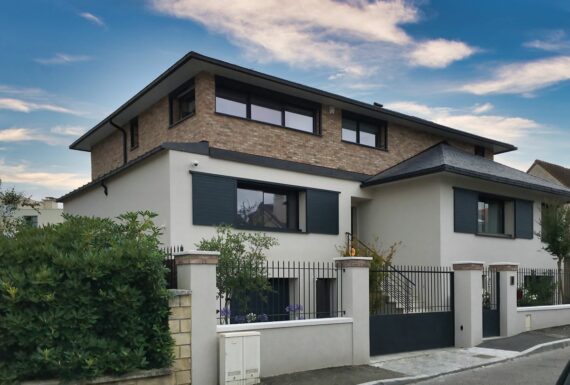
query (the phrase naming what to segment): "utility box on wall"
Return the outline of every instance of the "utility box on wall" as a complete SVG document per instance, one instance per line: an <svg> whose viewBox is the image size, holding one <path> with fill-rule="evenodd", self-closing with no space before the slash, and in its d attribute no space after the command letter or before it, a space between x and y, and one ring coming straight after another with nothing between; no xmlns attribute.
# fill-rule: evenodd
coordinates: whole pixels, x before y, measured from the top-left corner
<svg viewBox="0 0 570 385"><path fill-rule="evenodd" d="M260 383L260 332L236 332L234 333L224 333L219 335L219 381L220 385L247 385Z"/></svg>

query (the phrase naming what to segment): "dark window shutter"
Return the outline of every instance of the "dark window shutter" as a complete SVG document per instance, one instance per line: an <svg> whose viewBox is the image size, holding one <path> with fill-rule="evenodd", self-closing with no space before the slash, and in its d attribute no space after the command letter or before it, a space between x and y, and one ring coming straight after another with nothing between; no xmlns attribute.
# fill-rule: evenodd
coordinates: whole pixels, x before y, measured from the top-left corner
<svg viewBox="0 0 570 385"><path fill-rule="evenodd" d="M454 188L454 231L460 233L468 233L475 234L477 231L477 216L478 194L477 192L458 188Z"/></svg>
<svg viewBox="0 0 570 385"><path fill-rule="evenodd" d="M234 225L236 215L237 197L236 199L237 190L236 179L221 176L192 173L192 199L193 221L193 225L219 225L223 224Z"/></svg>
<svg viewBox="0 0 570 385"><path fill-rule="evenodd" d="M330 191L314 190L309 189L306 193L306 211L307 233L333 234L339 234L339 193Z"/></svg>
<svg viewBox="0 0 570 385"><path fill-rule="evenodd" d="M534 234L533 221L534 223L533 214L533 202L524 200L515 200L515 234L516 238L532 239Z"/></svg>

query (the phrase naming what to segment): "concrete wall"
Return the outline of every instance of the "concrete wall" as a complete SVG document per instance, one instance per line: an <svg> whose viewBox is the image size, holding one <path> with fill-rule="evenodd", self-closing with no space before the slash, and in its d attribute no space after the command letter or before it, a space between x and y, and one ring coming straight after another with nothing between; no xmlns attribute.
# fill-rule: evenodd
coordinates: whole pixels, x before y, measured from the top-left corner
<svg viewBox="0 0 570 385"><path fill-rule="evenodd" d="M15 217L34 216L38 216L38 227L44 226L48 224L55 224L63 222L63 218L62 216L63 210L58 208L52 209L47 209L42 208L37 210L30 208L18 208L14 214Z"/></svg>
<svg viewBox="0 0 570 385"><path fill-rule="evenodd" d="M514 330L518 333L533 330L565 325L570 324L570 305L557 305L553 306L520 307L516 309L516 316L515 320L516 324Z"/></svg>
<svg viewBox="0 0 570 385"><path fill-rule="evenodd" d="M353 322L351 318L333 318L331 319L324 319L297 321L287 321L233 325L217 325L217 333L226 333L234 331L257 331L261 333L261 377L266 377L289 373L330 367L352 365L352 334Z"/></svg>
<svg viewBox="0 0 570 385"><path fill-rule="evenodd" d="M117 176L105 181L109 194L105 196L103 187L92 188L65 201L64 212L73 214L82 215L114 218L127 211L150 210L160 215L154 220L157 225L164 226L163 241L169 246L170 220L170 202L168 198L170 193L170 183L168 163L168 155L166 151L138 164Z"/></svg>
<svg viewBox="0 0 570 385"><path fill-rule="evenodd" d="M339 197L339 235L332 235L297 233L265 232L279 240L279 245L272 248L268 254L269 258L277 260L322 261L329 261L340 255L336 247L345 245L345 232L350 232L350 213L351 201L353 197L366 198L367 191L361 189L358 182L330 178L232 162L212 158L202 155L171 151L169 159L171 178L170 200L172 209L170 225L172 244L183 244L187 250L195 249L195 245L200 239L211 237L215 232L215 227L209 226L196 226L192 224L192 176L188 173L191 169L195 171L255 180L293 185L302 187L317 188L340 192ZM192 167L191 163L195 160L199 161L199 167Z"/></svg>
<svg viewBox="0 0 570 385"><path fill-rule="evenodd" d="M454 233L454 226L453 206L454 198L453 187L459 187L509 197L530 200L534 200L534 232L540 232L541 202L549 197L535 193L529 190L488 182L478 179L448 174L443 176L441 185L441 265L451 265L454 261L469 260L475 260L490 263L505 261L516 263L523 267L556 268L556 263L552 256L543 249L543 245L538 236L534 235L533 239L510 239L481 236L470 234Z"/></svg>
<svg viewBox="0 0 570 385"><path fill-rule="evenodd" d="M374 239L378 238L384 248L396 242L402 242L398 248L393 260L394 264L423 265L440 265L440 228L439 224L440 208L440 186L439 177L427 177L415 178L410 180L373 187L364 189L370 193L371 200L360 203L358 207L358 235L366 244L374 244Z"/></svg>

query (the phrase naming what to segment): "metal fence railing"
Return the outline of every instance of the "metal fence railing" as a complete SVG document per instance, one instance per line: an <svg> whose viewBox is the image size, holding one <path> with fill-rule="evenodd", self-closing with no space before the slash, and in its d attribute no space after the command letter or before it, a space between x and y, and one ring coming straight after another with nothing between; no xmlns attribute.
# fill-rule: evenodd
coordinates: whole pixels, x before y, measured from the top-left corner
<svg viewBox="0 0 570 385"><path fill-rule="evenodd" d="M453 311L453 272L449 267L431 266L387 266L381 269L370 270L370 315L389 315L418 313L443 312Z"/></svg>
<svg viewBox="0 0 570 385"><path fill-rule="evenodd" d="M526 268L518 268L518 277L517 304L519 307L557 305L570 303L570 269L564 269Z"/></svg>
<svg viewBox="0 0 570 385"><path fill-rule="evenodd" d="M482 302L483 310L497 310L499 297L498 296L498 285L499 283L498 278L497 271L491 268L487 267L483 270L482 277L482 281L483 293Z"/></svg>
<svg viewBox="0 0 570 385"><path fill-rule="evenodd" d="M261 264L246 264L240 263L219 265L217 277L218 295L218 324L227 324L295 320L337 317L344 315L342 300L342 268L336 267L334 262L267 261Z"/></svg>
<svg viewBox="0 0 570 385"><path fill-rule="evenodd" d="M172 246L163 248L162 250L165 254L164 265L167 269L166 275L167 289L177 289L177 273L175 259L175 254L184 251L183 246Z"/></svg>

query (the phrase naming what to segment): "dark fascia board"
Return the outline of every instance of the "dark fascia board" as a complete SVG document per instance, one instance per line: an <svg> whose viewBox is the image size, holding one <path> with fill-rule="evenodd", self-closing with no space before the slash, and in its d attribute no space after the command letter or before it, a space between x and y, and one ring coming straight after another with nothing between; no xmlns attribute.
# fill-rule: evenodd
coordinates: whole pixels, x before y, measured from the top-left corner
<svg viewBox="0 0 570 385"><path fill-rule="evenodd" d="M266 74L202 55L193 51L191 51L178 61L110 115L75 141L70 146L71 149L79 149L78 146L84 139L88 137L119 114L160 83L178 69L191 60L198 60L216 66L222 67L226 69L280 84L287 87L296 89L348 104L352 106L362 108L376 113L380 113L393 118L412 122L421 126L427 126L448 135L453 135L479 142L488 144L503 149L493 152L496 154L512 151L518 149L510 144L483 137L445 126L419 118L394 111L332 93Z"/></svg>
<svg viewBox="0 0 570 385"><path fill-rule="evenodd" d="M513 186L551 194L560 196L570 198L570 191L568 191L530 184L530 183L516 181L511 179L500 177L463 169L448 165L438 165L438 166L408 173L370 182L363 182L360 186L364 188L411 178L426 175L442 172L446 172L480 179L484 180Z"/></svg>
<svg viewBox="0 0 570 385"><path fill-rule="evenodd" d="M150 151L109 172L57 199L58 202L63 202L67 199L79 193L95 186L99 186L102 182L123 172L144 160L159 153L164 150L168 150L191 153L209 156L216 159L225 160L271 168L291 171L308 174L358 182L362 182L370 177L370 175L341 170L320 166L311 165L307 164L238 152L210 147L208 142L191 143L166 142Z"/></svg>

